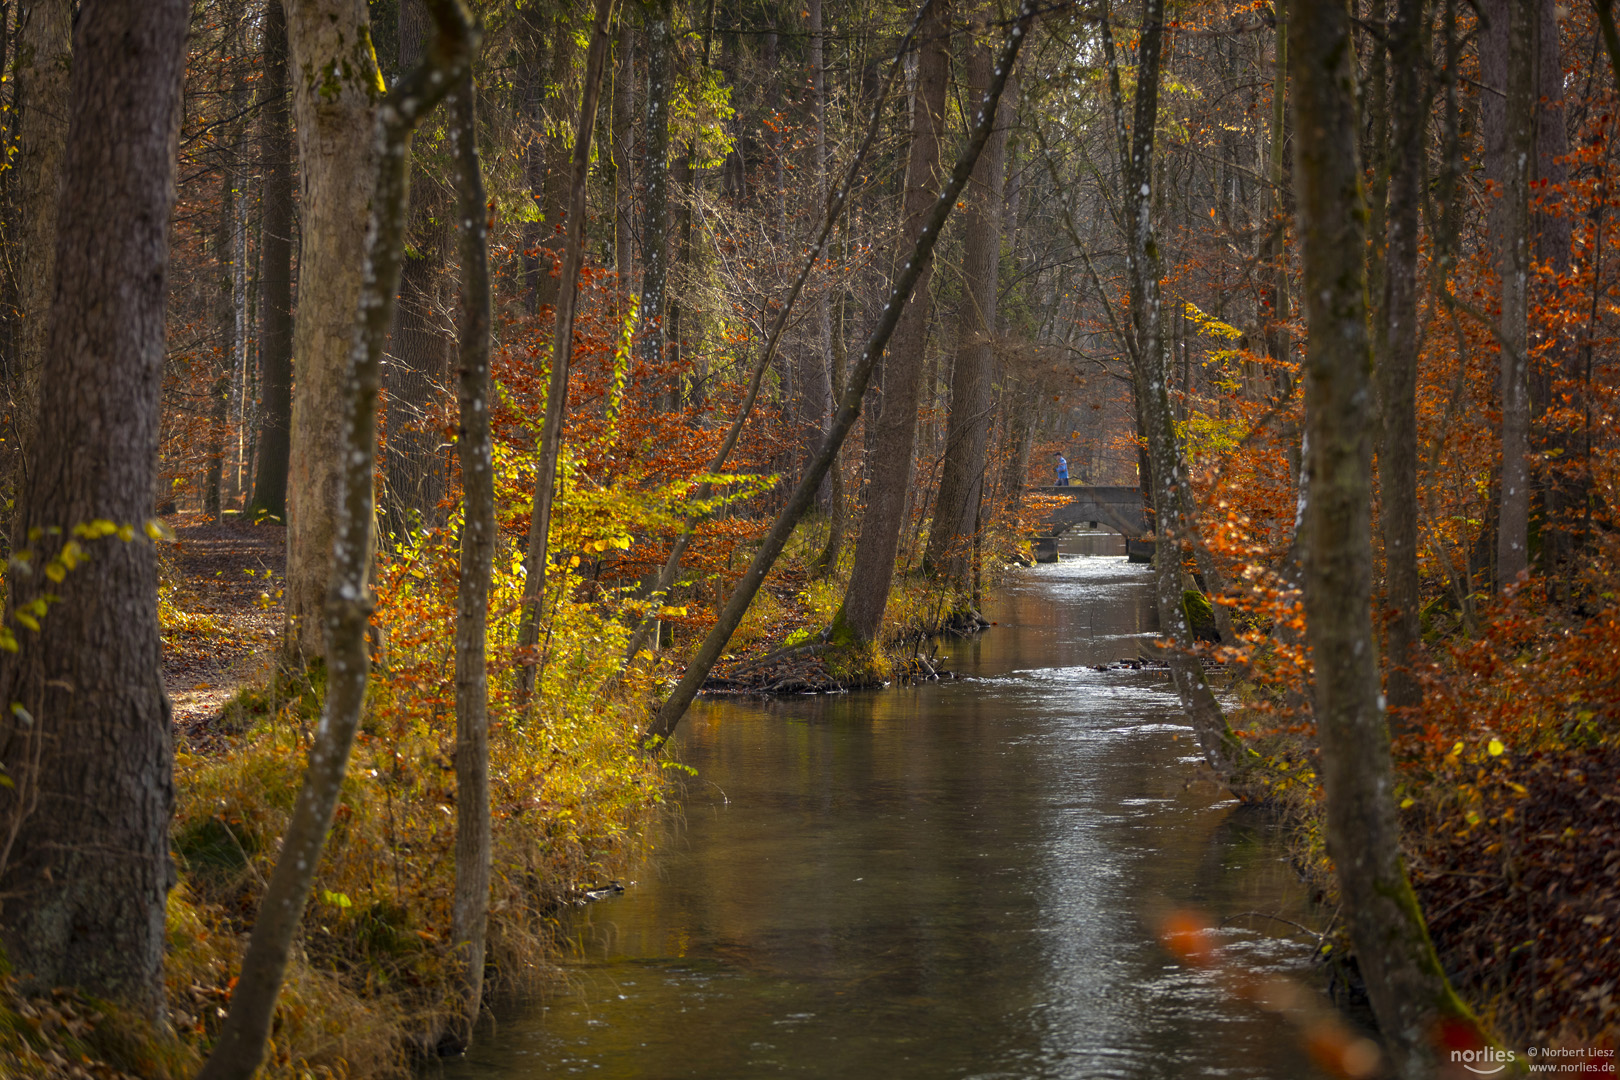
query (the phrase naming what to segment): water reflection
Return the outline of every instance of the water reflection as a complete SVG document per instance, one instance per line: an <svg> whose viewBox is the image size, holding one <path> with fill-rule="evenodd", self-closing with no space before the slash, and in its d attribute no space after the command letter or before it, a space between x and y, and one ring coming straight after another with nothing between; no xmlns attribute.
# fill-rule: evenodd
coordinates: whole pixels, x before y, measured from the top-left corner
<svg viewBox="0 0 1620 1080"><path fill-rule="evenodd" d="M698 770L656 855L627 894L582 912L573 992L509 1016L446 1076L530 1078L577 1073L609 1077L1301 1077L1311 1072L1282 1022L1226 998L1206 975L1177 966L1152 941L1155 912L1192 903L1218 916L1255 909L1310 919L1271 824L1191 779L1192 733L1177 722L1162 674L1094 671L1087 666L1134 655L1141 636L1153 630L1147 569L1096 554L1020 572L987 614L998 626L953 650L952 666L973 678L879 693L755 703L704 702L685 720L676 753ZM1307 947L1235 929L1229 939L1257 966L1298 969ZM1069 547L1117 543L1081 535Z"/></svg>

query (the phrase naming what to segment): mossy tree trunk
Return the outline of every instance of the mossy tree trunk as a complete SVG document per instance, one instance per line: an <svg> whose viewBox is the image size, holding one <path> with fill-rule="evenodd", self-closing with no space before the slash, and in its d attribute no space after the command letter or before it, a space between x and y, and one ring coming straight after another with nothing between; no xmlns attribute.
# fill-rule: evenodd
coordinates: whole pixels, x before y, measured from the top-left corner
<svg viewBox="0 0 1620 1080"><path fill-rule="evenodd" d="M1305 521L1305 600L1308 638L1315 667L1314 688L1328 852L1333 861L1355 954L1397 1075L1407 1079L1436 1075L1441 1045L1436 1038L1446 1026L1483 1045L1476 1023L1453 993L1439 964L1400 856L1392 770L1372 623L1371 465L1375 411L1371 349L1366 306L1364 204L1355 142L1343 134L1357 129L1350 15L1343 2L1297 5L1289 28L1296 115L1296 160L1304 281L1302 290L1310 329L1305 367L1309 492Z"/></svg>

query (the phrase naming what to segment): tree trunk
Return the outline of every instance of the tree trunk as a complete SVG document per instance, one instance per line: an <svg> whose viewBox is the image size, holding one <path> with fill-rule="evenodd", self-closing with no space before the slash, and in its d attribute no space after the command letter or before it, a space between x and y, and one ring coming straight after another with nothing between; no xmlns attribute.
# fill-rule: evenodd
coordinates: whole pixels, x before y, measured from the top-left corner
<svg viewBox="0 0 1620 1080"><path fill-rule="evenodd" d="M291 307L293 207L292 146L287 97L287 36L283 0L266 0L263 35L265 68L261 107L261 151L263 159L260 285L262 289L258 346L261 374L260 434L250 518L266 515L285 520L292 385L293 321Z"/></svg>
<svg viewBox="0 0 1620 1080"><path fill-rule="evenodd" d="M1373 388L1365 300L1363 203L1355 144L1342 136L1356 124L1349 13L1343 4L1299 4L1290 27L1296 115L1296 148L1306 307L1310 328L1306 364L1309 494L1306 518L1305 598L1309 641L1315 666L1315 708L1321 751L1328 851L1335 865L1350 934L1396 1075L1406 1078L1435 1076L1439 1044L1433 1037L1440 1024L1458 1025L1478 1036L1473 1020L1451 991L1433 949L1403 868L1392 792L1394 788L1371 619L1372 553L1370 527Z"/></svg>
<svg viewBox="0 0 1620 1080"><path fill-rule="evenodd" d="M563 222L570 172L571 150L566 140L556 133L570 114L565 89L571 77L575 46L572 18L572 0L550 4L539 4L525 8L523 17L531 29L532 49L538 53L544 19L550 15L550 52L546 79L541 81L538 64L530 62L527 72L531 114L526 163L530 192L541 220L527 224L524 230L525 278L532 312L555 304L564 237Z"/></svg>
<svg viewBox="0 0 1620 1080"><path fill-rule="evenodd" d="M924 563L925 571L944 578L959 588L966 588L971 574L972 543L983 493L993 402L994 341L1001 251L1005 154L1009 130L1014 122L1014 89L1002 98L995 128L976 167L964 216L963 291L940 483ZM978 26L969 50L967 74L970 94L977 96L990 81L991 47Z"/></svg>
<svg viewBox="0 0 1620 1080"><path fill-rule="evenodd" d="M909 293L884 364L882 410L875 424L866 503L851 578L834 624L860 642L873 642L879 634L892 582L908 491L911 486L920 383L929 327L931 262L917 269L901 261L901 275L917 270L916 288ZM918 34L919 61L912 113L912 136L907 169L899 259L911 258L936 195L949 66L949 0L932 0Z"/></svg>
<svg viewBox="0 0 1620 1080"><path fill-rule="evenodd" d="M444 465L439 448L443 438L432 422L446 381L449 344L439 318L440 282L446 259L448 192L439 187L433 175L413 153L408 236L384 375L387 409L385 452L385 528L395 539L407 537L412 530L437 524L437 507L444 488ZM405 74L420 64L432 26L423 0L400 0L398 71Z"/></svg>
<svg viewBox="0 0 1620 1080"><path fill-rule="evenodd" d="M204 488L204 512L218 519L222 512L222 484L229 432L231 389L237 349L237 328L235 244L239 209L237 197L239 170L236 159L239 148L233 134L227 132L221 140L221 186L213 245L217 272L214 312L216 345L214 355L215 376L211 386L207 465Z"/></svg>
<svg viewBox="0 0 1620 1080"><path fill-rule="evenodd" d="M664 361L666 337L664 321L668 277L668 190L670 166L670 110L673 88L673 0L658 0L648 13L648 89L646 107L646 204L642 242L643 270L639 331L642 362L658 367Z"/></svg>
<svg viewBox="0 0 1620 1080"><path fill-rule="evenodd" d="M634 189L633 143L634 139L634 25L627 10L620 18L615 77L611 150L614 166L615 218L615 269L621 294L633 293L634 240L633 217Z"/></svg>
<svg viewBox="0 0 1620 1080"><path fill-rule="evenodd" d="M1428 42L1425 0L1398 0L1389 43L1393 69L1393 142L1389 155L1387 266L1384 277L1384 350L1380 373L1384 441L1379 459L1383 535L1386 566L1387 704L1392 710L1415 707L1422 698L1411 669L1421 637L1419 618L1420 586L1417 558L1418 525L1416 388L1418 336L1417 310L1418 226L1425 164L1423 159L1427 120L1422 81Z"/></svg>
<svg viewBox="0 0 1620 1080"><path fill-rule="evenodd" d="M67 138L74 4L69 0L36 0L18 11L15 107L18 113L16 157L12 164L16 220L9 225L15 252L14 275L18 321L12 343L15 350L5 389L12 400L13 425L12 498L25 489L31 462L27 455L32 446L52 299L58 211ZM23 546L24 538L17 534L13 547Z"/></svg>
<svg viewBox="0 0 1620 1080"><path fill-rule="evenodd" d="M458 91L452 137L460 167L463 283L459 337L459 451L463 489L463 516L455 640L457 823L452 938L461 953L464 1012L450 1034L457 1047L466 1048L481 1005L492 853L489 792L488 711L486 643L488 607L497 526L495 508L490 411L490 350L491 294L488 265L486 196L478 153L475 88L468 74Z"/></svg>
<svg viewBox="0 0 1620 1080"><path fill-rule="evenodd" d="M343 482L342 442L345 402L343 386L364 270L354 253L364 251L375 170L373 124L381 83L374 55L368 46L369 18L364 0L284 0L293 72L292 98L300 161L302 223L298 314L293 344L298 363L291 428L283 663L300 668L325 657L321 620L332 572L337 514Z"/></svg>
<svg viewBox="0 0 1620 1080"><path fill-rule="evenodd" d="M1497 590L1509 588L1527 567L1530 495L1528 311L1530 267L1529 183L1535 156L1534 118L1537 105L1534 71L1536 52L1537 0L1507 0L1510 38L1507 75L1500 243L1501 305L1500 371L1502 422L1502 473L1497 539Z"/></svg>
<svg viewBox="0 0 1620 1080"><path fill-rule="evenodd" d="M1155 591L1161 631L1171 642L1165 656L1179 694L1209 765L1236 791L1243 792L1242 770L1249 756L1227 724L1194 650L1194 641L1186 613L1182 567L1182 545L1197 546L1187 470L1169 394L1171 375L1163 325L1161 282L1163 274L1154 224L1153 197L1154 151L1164 28L1164 0L1144 0L1133 122L1127 137L1117 61L1106 11L1101 26L1130 230L1126 248L1132 330L1136 345L1132 355L1133 383L1151 471L1155 529Z"/></svg>
<svg viewBox="0 0 1620 1080"><path fill-rule="evenodd" d="M57 224L54 300L48 316L33 463L18 505L17 533L28 545L12 554L42 572L9 575L5 637L20 623L15 652L0 653L0 698L11 704L0 732L0 757L11 783L0 792L0 943L27 986L41 992L66 984L125 1003L154 1019L162 1014L166 897L175 880L167 835L174 802L172 717L159 670L156 563L152 546L140 532L151 511L164 354L168 241L189 7L178 0L156 0L140 5L88 0L76 19L68 133Z"/></svg>
<svg viewBox="0 0 1620 1080"><path fill-rule="evenodd" d="M531 650L538 640L539 610L545 587L551 514L567 401L579 272L583 262L583 237L590 152L601 81L610 42L611 0L595 0L594 26L587 59L586 77L575 135L562 274L558 286L551 368L540 444L535 493L527 541L523 597L518 636L518 647ZM526 696L533 687L535 667L526 661L519 668L519 692Z"/></svg>
<svg viewBox="0 0 1620 1080"><path fill-rule="evenodd" d="M825 287L817 295L814 308L813 339L807 384L813 408L813 425L805 431L812 448L825 439L842 374L842 363L833 358L831 299ZM822 0L807 0L811 105L814 142L812 161L818 205L825 205L828 197L824 36ZM840 472L835 466L827 489L823 494L832 518L840 514L842 494Z"/></svg>
<svg viewBox="0 0 1620 1080"><path fill-rule="evenodd" d="M304 779L270 880L262 898L225 1024L197 1080L250 1080L263 1061L286 964L304 912L340 796L369 678L367 642L372 603L368 582L371 554L377 406L381 390L381 365L404 253L409 169L406 145L417 122L460 80L477 43L458 0L429 0L438 32L422 66L399 80L378 108L369 159L378 165L362 263L362 287L351 315L351 346L342 383L342 439L335 452L342 466L336 547L325 613L327 692Z"/></svg>
<svg viewBox="0 0 1620 1080"><path fill-rule="evenodd" d="M812 504L827 473L860 413L864 393L877 361L903 318L913 289L927 269L936 242L989 137L1005 82L1034 18L1033 0L1025 0L1000 52L988 93L980 104L967 145L920 226L916 242L888 294L888 300L850 376L827 439L815 455L723 609L716 624L693 657L681 679L644 733L644 743L657 747L667 741L711 671L797 525ZM926 28L934 17L932 4L926 0L918 21Z"/></svg>

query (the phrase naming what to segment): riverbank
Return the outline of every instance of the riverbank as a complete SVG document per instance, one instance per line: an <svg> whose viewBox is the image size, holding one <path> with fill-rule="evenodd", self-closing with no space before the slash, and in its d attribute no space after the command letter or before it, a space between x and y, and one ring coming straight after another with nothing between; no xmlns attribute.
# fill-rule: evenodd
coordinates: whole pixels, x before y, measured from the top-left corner
<svg viewBox="0 0 1620 1080"><path fill-rule="evenodd" d="M220 1025L262 890L291 811L324 689L318 668L305 677L276 676L272 655L279 627L284 530L183 515L173 522L178 542L166 552L161 598L166 683L175 709L178 797L173 833L179 880L169 902L168 1017L171 1033L160 1036L95 1002L68 995L26 998L0 979L0 1073L47 1080L79 1076L176 1078L193 1073ZM454 617L455 557L442 535L384 556L378 577L378 661L342 802L280 1004L266 1078L402 1075L436 1047L450 1000L449 898L453 882L454 712L448 660ZM625 625L607 605L575 600L595 583L563 573L537 663L537 708L520 709L504 679L491 679L491 744L495 841L488 984L493 995L533 992L555 979L553 930L562 911L610 891L636 859L668 793L669 764L642 756L638 743L657 684L673 675L715 598L696 593L697 608L666 607L675 644L621 673ZM814 662L824 691L937 675L929 633L959 618L965 598L914 577L899 577L874 670L838 670L837 659L803 647L831 621L848 572L849 555L827 575L811 571L826 527L812 522L797 536L736 636L723 679L750 665L771 693L808 670L802 662L789 671L771 653ZM511 670L518 577L498 573L491 636L491 671Z"/></svg>
<svg viewBox="0 0 1620 1080"><path fill-rule="evenodd" d="M1406 866L1442 965L1460 995L1506 1047L1620 1047L1620 740L1616 736L1611 651L1620 638L1620 621L1612 611L1588 618L1557 610L1530 590L1484 615L1474 634L1432 638L1429 660L1421 667L1424 703L1395 721L1400 728L1392 747ZM1321 799L1308 715L1273 681L1271 693L1257 694L1235 720L1267 760L1259 775L1294 832L1296 860L1320 901L1331 911L1339 901L1322 835ZM1360 977L1344 925L1335 918L1323 957L1334 967L1333 985L1358 999Z"/></svg>

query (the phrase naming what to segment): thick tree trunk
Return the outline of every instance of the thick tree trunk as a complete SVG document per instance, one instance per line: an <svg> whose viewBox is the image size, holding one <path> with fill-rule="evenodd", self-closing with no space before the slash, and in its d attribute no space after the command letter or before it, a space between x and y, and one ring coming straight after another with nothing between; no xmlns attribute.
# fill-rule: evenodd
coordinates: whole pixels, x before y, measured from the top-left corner
<svg viewBox="0 0 1620 1080"><path fill-rule="evenodd" d="M1416 388L1418 335L1417 311L1418 227L1425 164L1423 158L1427 122L1422 81L1428 41L1425 0L1398 0L1389 42L1393 71L1393 142L1389 155L1387 267L1384 275L1383 342L1380 376L1384 438L1379 463L1386 576L1387 706L1402 709L1418 705L1421 696L1411 669L1421 637L1419 615Z"/></svg>
<svg viewBox="0 0 1620 1080"><path fill-rule="evenodd" d="M328 682L322 715L309 754L309 762L272 875L262 898L225 1024L197 1080L250 1080L263 1061L284 973L338 804L370 674L367 640L372 606L369 585L376 448L376 417L381 388L381 367L404 250L409 167L406 145L417 122L462 78L477 42L459 0L429 0L438 32L422 66L400 80L378 108L369 158L378 165L363 251L362 284L351 319L351 346L342 381L342 439L336 450L342 469L334 558L325 612Z"/></svg>
<svg viewBox="0 0 1620 1080"><path fill-rule="evenodd" d="M263 164L260 286L262 294L259 322L258 354L261 367L261 397L257 463L249 518L267 515L285 520L292 385L293 322L291 309L292 241L294 226L292 140L289 122L287 66L288 45L283 0L266 0L264 28L264 77L260 115Z"/></svg>
<svg viewBox="0 0 1620 1080"><path fill-rule="evenodd" d="M48 328L53 285L58 209L67 136L74 5L70 0L34 0L18 10L17 57L14 69L17 149L12 165L16 221L7 226L13 243L17 317L12 343L15 352L5 380L13 418L11 476L13 498L24 489L27 481Z"/></svg>
<svg viewBox="0 0 1620 1080"><path fill-rule="evenodd" d="M994 335L996 331L1006 144L1014 118L1015 87L1003 96L995 128L975 170L964 215L963 289L941 477L924 562L924 570L965 589L971 576L973 543L983 494L993 407ZM991 48L978 27L969 50L967 77L969 92L977 97L990 82Z"/></svg>
<svg viewBox="0 0 1620 1080"><path fill-rule="evenodd" d="M888 300L850 376L827 439L815 455L721 613L719 619L694 656L682 677L644 733L644 742L656 748L668 739L711 671L797 525L812 504L823 481L860 412L864 393L877 361L903 318L909 296L928 266L936 242L989 137L1006 80L1034 18L1033 0L1025 0L1000 52L990 87L977 112L967 145L920 226L916 242L888 294ZM932 4L926 0L918 20L926 27L931 20Z"/></svg>
<svg viewBox="0 0 1620 1080"><path fill-rule="evenodd" d="M460 425L458 444L463 486L463 518L455 642L457 822L452 938L462 953L463 1014L451 1033L454 1044L465 1049L481 1007L492 855L489 792L488 711L486 637L496 526L490 409L491 292L488 265L486 197L477 145L476 92L469 74L458 91L452 136L460 169L463 285L459 331L458 390Z"/></svg>
<svg viewBox="0 0 1620 1080"><path fill-rule="evenodd" d="M932 0L917 36L919 53L916 89L913 100L911 145L907 169L899 257L902 275L917 269L916 285L909 293L883 367L883 402L875 427L866 502L851 578L834 626L860 642L873 642L879 634L892 582L908 492L912 482L919 391L929 326L931 263L915 269L909 265L938 186L947 84L950 70L948 0Z"/></svg>
<svg viewBox="0 0 1620 1080"><path fill-rule="evenodd" d="M381 77L369 44L369 18L364 0L285 0L291 58L293 110L299 147L302 216L299 299L294 345L298 365L291 426L283 662L300 668L325 657L321 618L332 573L337 516L343 481L342 441L345 401L343 386L362 281L362 266L354 253L364 251L375 170L373 120L381 92Z"/></svg>
<svg viewBox="0 0 1620 1080"><path fill-rule="evenodd" d="M580 112L575 131L572 171L566 215L568 224L563 251L562 271L556 294L556 312L546 412L541 433L535 492L526 547L523 601L519 623L518 646L531 650L539 638L540 607L547 577L549 532L566 408L579 275L583 262L583 238L590 151L601 82L610 40L611 0L595 0L595 13ZM533 687L535 669L532 663L523 663L519 670L519 692L526 696Z"/></svg>
<svg viewBox="0 0 1620 1080"><path fill-rule="evenodd" d="M0 698L10 704L0 731L0 758L11 783L0 791L0 943L27 986L42 991L65 984L123 1002L156 1020L162 1011L165 904L174 879L168 832L174 799L172 718L160 675L155 553L142 531L151 511L164 354L168 239L189 7L178 0L153 0L143 5L87 0L76 20L67 143L57 225L54 301L49 312L32 468L20 496L13 566L24 560L37 572L9 574L5 633L32 620L39 630L18 631L16 652L0 653Z"/></svg>
<svg viewBox="0 0 1620 1080"><path fill-rule="evenodd" d="M1372 363L1365 302L1363 202L1354 142L1343 137L1356 123L1349 12L1341 3L1299 4L1290 29L1296 113L1296 155L1304 270L1303 295L1311 329L1306 364L1310 493L1306 521L1305 599L1309 640L1315 667L1315 709L1321 750L1327 838L1356 955L1397 1076L1411 1078L1435 1076L1440 1043L1433 1037L1443 1023L1478 1033L1472 1019L1453 994L1437 960L1402 864L1371 614L1372 559L1370 525L1373 412Z"/></svg>

